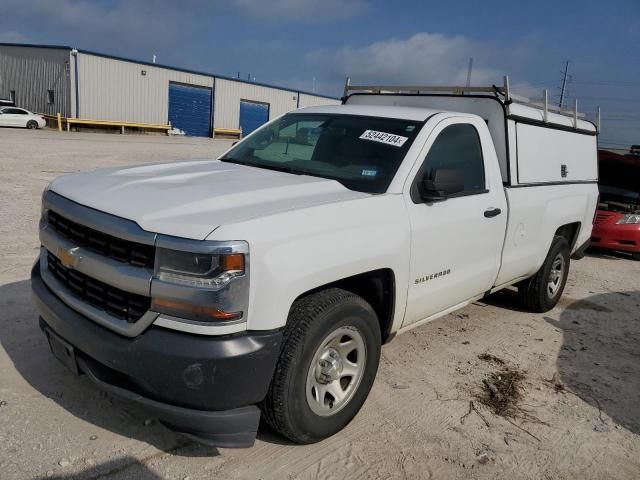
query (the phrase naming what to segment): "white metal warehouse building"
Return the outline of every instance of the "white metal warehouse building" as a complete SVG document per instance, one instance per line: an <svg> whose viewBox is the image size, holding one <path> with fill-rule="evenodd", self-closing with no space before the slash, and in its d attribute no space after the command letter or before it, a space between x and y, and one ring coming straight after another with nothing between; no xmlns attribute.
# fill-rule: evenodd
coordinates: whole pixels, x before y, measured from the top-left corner
<svg viewBox="0 0 640 480"><path fill-rule="evenodd" d="M38 113L53 115L60 113L63 117L158 124L169 124L193 136L211 136L214 129L241 129L245 136L263 123L291 110L302 107L341 103L336 98L212 74L77 49L66 46L9 44L0 42L0 99L9 99L19 106Z"/></svg>

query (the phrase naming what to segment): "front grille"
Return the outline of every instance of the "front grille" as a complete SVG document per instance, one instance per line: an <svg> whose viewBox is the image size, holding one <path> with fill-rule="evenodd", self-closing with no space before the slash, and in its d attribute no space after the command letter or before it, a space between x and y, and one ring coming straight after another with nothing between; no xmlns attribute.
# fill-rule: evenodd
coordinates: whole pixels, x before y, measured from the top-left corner
<svg viewBox="0 0 640 480"><path fill-rule="evenodd" d="M102 255L116 260L136 266L150 268L154 268L155 251L155 247L117 238L77 223L72 221L49 209L47 217L48 224L57 232L64 237L72 241L75 245L83 247Z"/></svg>
<svg viewBox="0 0 640 480"><path fill-rule="evenodd" d="M609 219L614 216L613 214L599 213L597 213L594 220L594 224L601 224L605 222Z"/></svg>
<svg viewBox="0 0 640 480"><path fill-rule="evenodd" d="M143 296L123 291L96 280L84 274L65 267L56 256L47 251L47 259L48 269L51 274L68 288L71 293L82 300L116 317L134 324L150 307L150 298Z"/></svg>

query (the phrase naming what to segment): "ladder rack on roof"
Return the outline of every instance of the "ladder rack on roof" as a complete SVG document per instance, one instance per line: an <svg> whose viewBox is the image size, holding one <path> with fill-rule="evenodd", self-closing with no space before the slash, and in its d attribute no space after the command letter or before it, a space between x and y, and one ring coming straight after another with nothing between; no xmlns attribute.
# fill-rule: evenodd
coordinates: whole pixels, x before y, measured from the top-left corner
<svg viewBox="0 0 640 480"><path fill-rule="evenodd" d="M572 117L574 121L574 127L577 128L578 118L585 118L586 114L578 112L577 98L573 109L569 110L549 104L547 89L543 90L543 102L535 101L523 96L513 94L510 89L508 76L504 76L504 85L500 86L493 85L489 86L449 86L415 85L402 86L394 85L351 85L349 76L345 81L343 101L353 92L359 92L375 94L388 93L407 93L414 94L445 93L459 95L485 93L494 95L506 105L513 103L519 104L542 110L544 121L548 122L548 113L551 112L562 115ZM598 106L596 128L600 133L600 109Z"/></svg>

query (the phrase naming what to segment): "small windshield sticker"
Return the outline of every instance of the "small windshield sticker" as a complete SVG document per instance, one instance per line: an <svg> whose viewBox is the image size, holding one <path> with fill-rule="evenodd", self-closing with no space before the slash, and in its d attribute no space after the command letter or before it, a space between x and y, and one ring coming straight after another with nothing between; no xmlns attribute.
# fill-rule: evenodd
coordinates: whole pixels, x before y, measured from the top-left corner
<svg viewBox="0 0 640 480"><path fill-rule="evenodd" d="M405 131L409 132L413 132L415 129L416 128L415 125L410 125L406 127Z"/></svg>
<svg viewBox="0 0 640 480"><path fill-rule="evenodd" d="M375 177L377 174L377 170L373 169L363 169L361 172L361 176Z"/></svg>
<svg viewBox="0 0 640 480"><path fill-rule="evenodd" d="M388 133L371 130L367 130L358 138L362 139L381 143L397 147L402 147L404 143L409 139L406 137Z"/></svg>

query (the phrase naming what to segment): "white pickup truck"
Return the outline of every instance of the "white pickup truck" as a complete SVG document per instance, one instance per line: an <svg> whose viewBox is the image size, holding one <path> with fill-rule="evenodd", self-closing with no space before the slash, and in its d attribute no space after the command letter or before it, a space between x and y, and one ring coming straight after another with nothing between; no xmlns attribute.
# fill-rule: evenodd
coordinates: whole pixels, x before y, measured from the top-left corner
<svg viewBox="0 0 640 480"><path fill-rule="evenodd" d="M597 198L596 127L578 115L528 103L510 93L506 81L504 87L347 87L342 105L301 109L274 119L214 160L156 164L67 175L54 180L43 193L40 228L41 252L31 274L41 325L54 355L75 373L84 373L102 389L141 405L174 430L215 446L251 446L262 414L268 424L294 442L312 443L338 432L359 412L375 379L382 345L393 337L513 284L518 288L525 306L538 313L555 307L566 283L571 255L577 259L590 238Z"/></svg>

